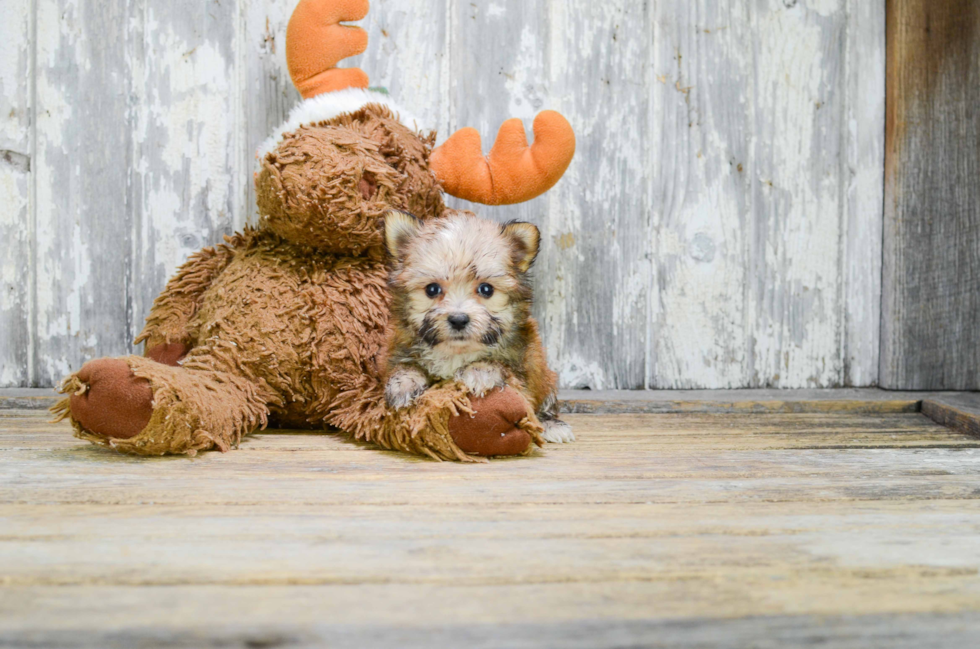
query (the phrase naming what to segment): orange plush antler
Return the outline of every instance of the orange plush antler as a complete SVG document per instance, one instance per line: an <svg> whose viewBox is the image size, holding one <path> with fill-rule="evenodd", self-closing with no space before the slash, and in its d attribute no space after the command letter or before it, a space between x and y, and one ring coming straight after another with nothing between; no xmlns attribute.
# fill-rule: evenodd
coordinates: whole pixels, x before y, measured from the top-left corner
<svg viewBox="0 0 980 649"><path fill-rule="evenodd" d="M336 69L337 63L345 58L363 53L366 49L368 40L367 33L359 27L343 25L339 22L361 20L368 14L369 0L300 0L287 26L286 51L289 71L295 85L305 99L325 93L350 87L368 87L368 76L361 70L356 68Z"/></svg>
<svg viewBox="0 0 980 649"><path fill-rule="evenodd" d="M529 148L521 120L515 118L507 121L501 127L489 156L483 157L480 134L473 128L460 129L444 143L431 153L430 167L448 193L459 198L488 205L512 204L527 201L545 192L557 183L572 160L575 150L575 136L570 124L562 115L553 111L544 111L537 116L533 124L534 142Z"/></svg>

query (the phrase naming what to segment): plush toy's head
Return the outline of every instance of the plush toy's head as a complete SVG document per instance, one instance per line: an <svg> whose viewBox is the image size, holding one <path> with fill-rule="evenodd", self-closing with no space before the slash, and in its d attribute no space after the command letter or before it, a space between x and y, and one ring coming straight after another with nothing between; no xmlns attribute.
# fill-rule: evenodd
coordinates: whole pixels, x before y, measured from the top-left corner
<svg viewBox="0 0 980 649"><path fill-rule="evenodd" d="M441 190L437 180L429 170L432 136L423 137L401 123L389 107L376 103L371 103L351 113L345 113L326 121L304 125L284 135L272 151L264 157L256 180L257 198L263 226L291 241L333 253L358 254L367 248L380 247L383 241L379 225L385 212L392 207L409 211L425 219L441 215L444 209Z"/></svg>
<svg viewBox="0 0 980 649"><path fill-rule="evenodd" d="M423 220L443 215L442 192L483 204L508 204L526 201L550 189L561 177L574 155L575 139L569 124L560 114L547 110L534 119L535 144L528 146L522 122L516 119L506 121L489 156L483 156L479 133L470 127L459 131L434 150L434 134L422 135L418 121L390 101L386 94L367 90L368 78L361 70L335 68L341 59L364 52L368 41L364 30L340 23L365 18L369 0L300 0L287 28L287 55L291 77L305 99L261 150L256 185L262 226L293 242L337 254L359 254L368 248L383 249L382 217L392 207L410 212Z"/></svg>

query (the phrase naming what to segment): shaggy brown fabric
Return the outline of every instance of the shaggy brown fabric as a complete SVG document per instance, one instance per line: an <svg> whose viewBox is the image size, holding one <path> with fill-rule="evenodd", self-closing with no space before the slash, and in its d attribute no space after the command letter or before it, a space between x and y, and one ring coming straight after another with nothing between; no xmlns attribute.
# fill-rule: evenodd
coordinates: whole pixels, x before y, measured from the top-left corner
<svg viewBox="0 0 980 649"><path fill-rule="evenodd" d="M55 408L60 417L70 417L77 436L121 451L143 455L190 454L213 448L227 450L238 444L243 436L272 420L315 429L338 428L355 438L388 448L444 460L482 461L455 443L449 420L463 413L463 423L454 425L456 434L469 423L488 434L482 422L493 418L484 404L475 421L464 388L454 383L432 387L412 408L392 412L385 406L383 375L390 301L379 217L392 206L411 211L424 220L444 215L440 186L427 168L433 137L412 133L381 106L369 106L356 113L295 131L267 156L256 179L261 219L259 229L249 229L191 257L158 297L137 342L146 341L150 358L132 356L112 361L119 386L139 385L152 393L152 414L139 420L131 416L122 438L111 405L122 388L102 389L91 363L63 383L64 393L92 391L85 403L106 411L106 420L96 424L80 402L68 397ZM506 447L479 443L478 433L470 431L471 448L493 452L530 452L514 440L540 440L540 426L533 416L521 420ZM188 348L178 367L171 365L184 351ZM132 372L124 378L121 363ZM514 425L512 413L503 419Z"/></svg>
<svg viewBox="0 0 980 649"><path fill-rule="evenodd" d="M78 437L124 452L142 455L160 455L171 453L194 455L199 451L215 448L225 452L239 443L243 435L265 425L267 409L264 403L271 396L258 390L245 379L223 372L190 372L178 367L170 367L142 357L131 356L112 360L125 363L133 376L147 383L152 391L152 413L146 425L135 435L125 439L107 438L87 426L75 413L73 402L69 413L60 404L55 409L65 416L70 415ZM67 381L66 385L84 386L83 375L87 366L100 361L92 361Z"/></svg>
<svg viewBox="0 0 980 649"><path fill-rule="evenodd" d="M205 290L211 283L233 260L236 249L244 243L240 234L232 237L226 237L226 244L204 249L190 256L155 301L143 332L136 338L135 343L146 342L146 346L151 349L161 344L189 342L188 323L196 313Z"/></svg>

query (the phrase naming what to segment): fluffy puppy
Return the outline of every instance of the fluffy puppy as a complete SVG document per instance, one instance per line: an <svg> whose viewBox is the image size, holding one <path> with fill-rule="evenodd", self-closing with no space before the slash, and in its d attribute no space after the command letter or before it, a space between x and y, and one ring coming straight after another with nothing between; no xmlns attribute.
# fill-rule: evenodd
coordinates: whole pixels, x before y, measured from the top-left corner
<svg viewBox="0 0 980 649"><path fill-rule="evenodd" d="M536 321L530 315L532 293L528 273L539 250L540 235L536 226L518 221L502 225L462 212L451 212L448 217L422 222L411 214L392 210L385 216L385 237L391 260L389 283L393 299L386 399L391 408L410 406L432 383L453 378L466 386L472 395L480 397L510 381L517 384L529 401L545 429L544 438L552 443L574 441L570 426L558 419L557 375L548 368Z"/></svg>

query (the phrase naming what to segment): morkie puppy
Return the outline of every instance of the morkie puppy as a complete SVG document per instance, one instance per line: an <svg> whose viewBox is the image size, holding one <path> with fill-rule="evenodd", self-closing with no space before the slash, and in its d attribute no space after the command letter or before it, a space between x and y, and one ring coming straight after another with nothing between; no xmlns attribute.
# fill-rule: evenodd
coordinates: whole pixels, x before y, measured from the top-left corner
<svg viewBox="0 0 980 649"><path fill-rule="evenodd" d="M503 388L508 379L516 379L544 427L546 441L561 443L575 440L570 427L558 419L557 375L548 368L536 321L530 315L532 292L528 275L539 249L540 233L533 224L518 222L501 225L464 212L424 223L409 213L391 210L385 216L385 239L391 258L390 288L393 296L391 323L394 330L389 351L385 398L391 408L403 408L414 402L429 386L440 380L454 379L465 385L473 396L481 397L493 389Z"/></svg>

